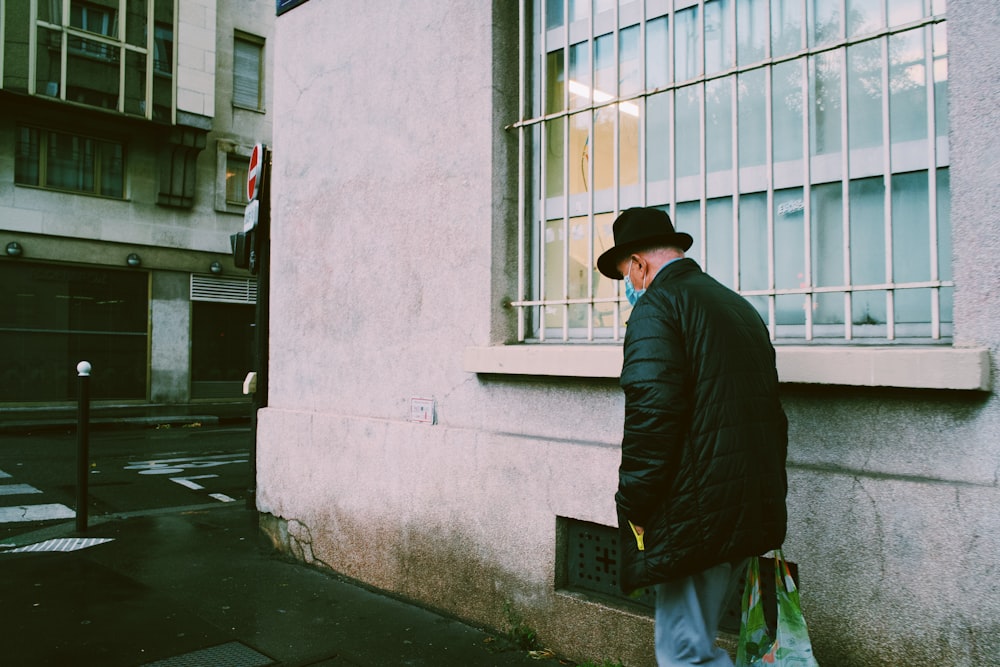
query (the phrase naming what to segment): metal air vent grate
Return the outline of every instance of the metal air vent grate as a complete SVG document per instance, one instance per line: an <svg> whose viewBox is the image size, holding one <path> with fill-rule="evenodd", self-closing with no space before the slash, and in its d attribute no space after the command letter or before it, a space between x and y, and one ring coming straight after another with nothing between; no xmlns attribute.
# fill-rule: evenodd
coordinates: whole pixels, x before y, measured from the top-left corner
<svg viewBox="0 0 1000 667"><path fill-rule="evenodd" d="M229 278L204 275L192 274L190 281L190 297L192 301L203 301L245 304L255 304L257 299L257 282L255 278Z"/></svg>

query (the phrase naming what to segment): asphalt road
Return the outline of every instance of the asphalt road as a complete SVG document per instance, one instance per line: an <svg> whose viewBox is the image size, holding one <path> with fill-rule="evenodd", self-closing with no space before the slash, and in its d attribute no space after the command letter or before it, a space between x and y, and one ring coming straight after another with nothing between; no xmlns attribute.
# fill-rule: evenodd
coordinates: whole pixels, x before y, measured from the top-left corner
<svg viewBox="0 0 1000 667"><path fill-rule="evenodd" d="M165 428L96 429L89 434L88 481L88 517L203 504L244 502L252 485L250 458L252 435L249 425L205 426L195 424ZM0 434L0 539L56 523L74 520L77 494L78 447L76 431L26 434Z"/></svg>

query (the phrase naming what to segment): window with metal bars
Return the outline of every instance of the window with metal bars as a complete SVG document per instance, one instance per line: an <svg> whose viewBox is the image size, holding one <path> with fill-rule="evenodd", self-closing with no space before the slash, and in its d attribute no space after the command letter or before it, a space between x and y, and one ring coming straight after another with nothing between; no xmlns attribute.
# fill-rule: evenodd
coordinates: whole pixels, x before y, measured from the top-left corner
<svg viewBox="0 0 1000 667"><path fill-rule="evenodd" d="M521 118L514 124L520 152L517 330L520 341L614 341L622 338L629 311L621 285L596 272L596 257L613 244L611 225L618 212L633 205L659 206L696 241L687 255L754 304L776 342L864 343L949 341L952 329L948 156L946 13L944 0L530 0L521 8Z"/></svg>

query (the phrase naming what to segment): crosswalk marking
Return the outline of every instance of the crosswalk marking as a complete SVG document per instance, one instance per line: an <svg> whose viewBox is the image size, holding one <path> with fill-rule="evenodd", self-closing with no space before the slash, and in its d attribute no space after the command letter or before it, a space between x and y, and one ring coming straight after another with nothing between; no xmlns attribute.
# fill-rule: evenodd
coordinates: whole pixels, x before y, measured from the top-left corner
<svg viewBox="0 0 1000 667"><path fill-rule="evenodd" d="M202 475L182 477L172 477L170 480L193 490L203 490L205 487L191 480L213 478L218 477L218 475L212 474L207 475Z"/></svg>
<svg viewBox="0 0 1000 667"><path fill-rule="evenodd" d="M3 553L44 552L67 552L74 551L109 542L114 540L114 538L58 538L33 544L15 548Z"/></svg>
<svg viewBox="0 0 1000 667"><path fill-rule="evenodd" d="M0 486L0 495L22 495L42 493L39 489L27 484L4 484Z"/></svg>
<svg viewBox="0 0 1000 667"><path fill-rule="evenodd" d="M25 505L0 507L0 523L7 523L26 522L73 518L77 515L73 510L62 504L50 503L51 504Z"/></svg>

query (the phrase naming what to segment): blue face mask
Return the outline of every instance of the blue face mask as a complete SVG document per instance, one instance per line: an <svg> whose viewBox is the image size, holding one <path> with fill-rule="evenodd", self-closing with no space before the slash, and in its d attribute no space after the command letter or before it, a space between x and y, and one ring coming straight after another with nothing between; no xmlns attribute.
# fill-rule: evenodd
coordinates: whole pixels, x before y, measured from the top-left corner
<svg viewBox="0 0 1000 667"><path fill-rule="evenodd" d="M632 266L634 260L630 260L629 269L624 275L625 289L625 294L627 299L632 306L634 306L638 300L646 291L645 287L639 290L635 288L631 280L630 273Z"/></svg>

